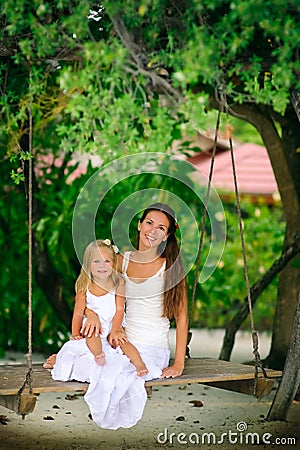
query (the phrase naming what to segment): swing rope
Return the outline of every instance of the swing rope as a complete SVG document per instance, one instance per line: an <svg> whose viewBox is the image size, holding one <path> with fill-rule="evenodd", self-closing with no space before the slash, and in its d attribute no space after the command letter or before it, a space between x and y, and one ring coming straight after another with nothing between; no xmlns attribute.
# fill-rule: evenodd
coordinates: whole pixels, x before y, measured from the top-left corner
<svg viewBox="0 0 300 450"><path fill-rule="evenodd" d="M29 148L28 171L28 187L27 191L28 205L28 350L26 356L27 366L28 370L26 374L25 379L16 396L16 409L18 412L20 408L21 396L26 386L28 386L30 395L32 395L32 376L33 372L32 363L32 177L33 173L32 156L32 109L30 106L29 111ZM22 419L24 419L26 415L22 414Z"/></svg>
<svg viewBox="0 0 300 450"><path fill-rule="evenodd" d="M200 237L198 251L196 259L195 274L193 286L191 304L190 304L188 321L189 325L189 334L190 332L190 326L192 318L192 313L194 305L200 265L201 260L201 256L204 240L205 228L207 215L207 211L210 192L212 180L215 158L217 146L218 136L220 125L221 114L223 110L224 106L220 101L219 103L219 108L218 112L214 138L213 148L209 174L207 185L205 200L203 215L201 224ZM190 351L188 345L186 354L190 359Z"/></svg>
<svg viewBox="0 0 300 450"><path fill-rule="evenodd" d="M254 359L255 357L254 388L254 396L257 391L259 368L261 370L265 378L267 378L266 372L262 364L259 352L258 337L257 331L255 330L253 314L251 294L247 261L244 237L240 201L240 197L238 187L234 155L232 138L230 133L229 137L229 141L233 178L235 194L235 198L237 211L242 252L243 258L244 274L246 285L250 322ZM216 124L213 148L209 174L203 215L200 236L199 246L196 261L195 276L193 285L192 296L189 312L189 326L190 326L195 297L202 252L207 212L208 202L211 186L216 152L218 135L220 124L221 113L226 109L226 113L228 116L228 105L221 86L218 90L220 96L216 95L219 105L217 120ZM189 349L187 346L187 356L190 357Z"/></svg>
<svg viewBox="0 0 300 450"><path fill-rule="evenodd" d="M246 286L247 295L249 312L251 331L253 348L253 352L255 360L255 372L254 391L254 395L257 390L259 368L261 369L263 374L266 379L267 377L266 372L262 364L258 348L258 335L256 330L255 330L253 313L251 293L249 279L247 260L243 230L242 216L241 214L240 197L238 187L236 171L236 167L233 148L232 138L230 133L229 138L230 151L233 177L235 193L235 197L238 219L241 244L243 259L244 274ZM226 100L224 96L224 102L227 106Z"/></svg>
<svg viewBox="0 0 300 450"><path fill-rule="evenodd" d="M29 383L30 393L32 393L32 381L31 377L32 371L32 252L33 244L32 239L33 235L32 230L32 221L33 199L33 188L32 184L33 174L32 149L33 136L32 109L30 106L29 113L29 149L30 157L28 163L28 172L29 181L28 192L28 351L26 356L28 367L30 372Z"/></svg>

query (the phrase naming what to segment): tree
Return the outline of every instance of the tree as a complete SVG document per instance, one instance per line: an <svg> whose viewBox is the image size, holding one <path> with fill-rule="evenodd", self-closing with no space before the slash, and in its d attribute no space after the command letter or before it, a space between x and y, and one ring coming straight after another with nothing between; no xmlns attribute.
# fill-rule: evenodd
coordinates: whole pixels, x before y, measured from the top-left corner
<svg viewBox="0 0 300 450"><path fill-rule="evenodd" d="M5 0L1 7L1 44L2 112L1 141L10 154L26 151L29 110L33 116L33 147L35 152L72 152L76 150L87 152L99 152L104 161L112 160L118 156L146 150L153 151L170 148L174 140L190 135L205 125L207 109L221 106L227 114L243 118L257 128L268 150L282 200L287 225L284 249L288 246L298 227L300 216L300 184L298 175L300 166L300 132L297 101L300 84L299 44L300 37L298 32L300 17L298 2L294 0L259 1L255 0L210 1L187 0L182 2L162 0L120 1L108 2L92 7L87 0L39 2L18 1L18 7L10 0ZM269 366L282 366L287 352L300 283L297 269L291 263L280 275L277 307L271 352L268 359Z"/></svg>
<svg viewBox="0 0 300 450"><path fill-rule="evenodd" d="M278 420L286 420L289 408L293 401L300 383L300 363L299 359L300 345L300 294L297 306L293 325L290 345L286 360L282 379L280 385L267 416L267 420L271 421Z"/></svg>

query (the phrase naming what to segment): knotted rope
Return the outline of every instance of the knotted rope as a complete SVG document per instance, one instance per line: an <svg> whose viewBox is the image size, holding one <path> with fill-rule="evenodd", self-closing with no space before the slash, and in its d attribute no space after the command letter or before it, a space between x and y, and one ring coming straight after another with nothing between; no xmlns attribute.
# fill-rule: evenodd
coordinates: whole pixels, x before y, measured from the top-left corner
<svg viewBox="0 0 300 450"><path fill-rule="evenodd" d="M29 148L28 171L28 187L27 191L28 207L28 350L26 355L27 367L28 368L23 385L20 388L16 397L16 411L19 411L20 406L21 396L26 386L28 386L30 395L32 392L32 375L33 371L32 366L32 196L33 198L32 191L33 168L32 159L32 131L33 127L32 120L32 109L30 106L29 111ZM24 419L26 415L22 414L22 418Z"/></svg>
<svg viewBox="0 0 300 450"><path fill-rule="evenodd" d="M257 331L255 329L253 313L251 293L249 280L249 276L245 246L241 209L240 202L240 198L237 179L236 168L231 133L229 139L230 151L233 177L235 193L235 198L237 211L242 252L243 260L244 274L247 294L249 313L251 330L253 350L255 361L255 369L254 392L254 396L257 391L258 376L259 370L260 368L265 378L268 378L266 372L262 364L259 352L258 337ZM224 96L224 104L228 105Z"/></svg>

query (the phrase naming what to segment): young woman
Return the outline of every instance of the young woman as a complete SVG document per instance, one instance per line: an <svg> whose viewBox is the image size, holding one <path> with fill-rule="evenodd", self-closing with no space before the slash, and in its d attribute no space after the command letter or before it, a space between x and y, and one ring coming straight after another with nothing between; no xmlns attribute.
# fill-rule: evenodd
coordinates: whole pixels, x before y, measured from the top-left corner
<svg viewBox="0 0 300 450"><path fill-rule="evenodd" d="M154 204L144 212L138 224L138 249L132 252L126 252L123 257L122 272L125 280L126 304L126 334L130 343L136 345L149 370L148 379L158 376L167 378L180 376L184 368L188 330L187 299L185 285L185 275L179 255L179 250L176 235L176 225L174 211L166 205L160 204ZM173 318L176 322L176 352L172 366L168 367L170 355L168 337L170 322ZM156 353L157 348L160 356L159 361L153 357Z"/></svg>

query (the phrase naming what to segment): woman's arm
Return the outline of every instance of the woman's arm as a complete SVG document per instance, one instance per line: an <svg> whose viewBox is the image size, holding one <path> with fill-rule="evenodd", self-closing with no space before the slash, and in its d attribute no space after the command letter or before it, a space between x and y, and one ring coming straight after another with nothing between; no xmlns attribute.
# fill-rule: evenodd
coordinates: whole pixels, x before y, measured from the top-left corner
<svg viewBox="0 0 300 450"><path fill-rule="evenodd" d="M188 317L187 296L186 287L184 291L184 296L179 309L175 318L176 322L176 347L175 352L174 361L173 365L163 369L162 374L162 378L174 378L181 375L184 369L185 362L187 341L188 333Z"/></svg>
<svg viewBox="0 0 300 450"><path fill-rule="evenodd" d="M87 319L82 327L80 331L81 335L89 338L93 336L98 337L102 333L102 329L100 321L98 314L91 310L87 308L85 308L84 313Z"/></svg>

